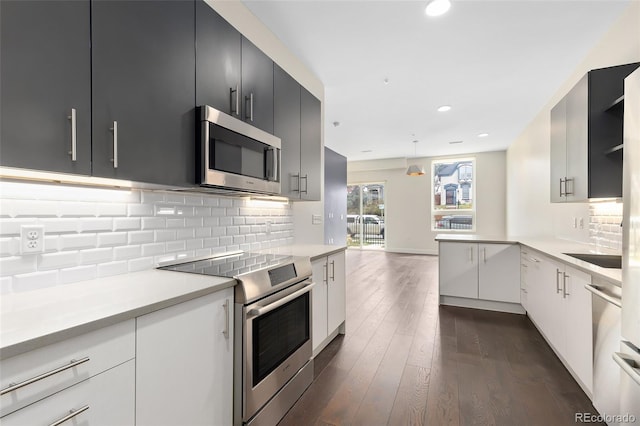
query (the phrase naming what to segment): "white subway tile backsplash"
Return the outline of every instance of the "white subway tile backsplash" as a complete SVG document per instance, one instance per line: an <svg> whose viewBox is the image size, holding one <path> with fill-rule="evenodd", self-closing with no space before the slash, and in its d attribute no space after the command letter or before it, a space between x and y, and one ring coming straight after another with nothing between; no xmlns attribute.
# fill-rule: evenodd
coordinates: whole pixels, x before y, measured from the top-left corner
<svg viewBox="0 0 640 426"><path fill-rule="evenodd" d="M68 250L88 248L92 248L97 246L97 234L93 233L94 234L67 234L63 235L58 238L58 250Z"/></svg>
<svg viewBox="0 0 640 426"><path fill-rule="evenodd" d="M58 270L53 271L36 272L24 274L14 275L12 282L13 291L16 292L30 291L54 286L58 284Z"/></svg>
<svg viewBox="0 0 640 426"><path fill-rule="evenodd" d="M153 257L144 257L140 258L134 259L128 261L128 272L134 272L138 271L151 269L155 267L156 265Z"/></svg>
<svg viewBox="0 0 640 426"><path fill-rule="evenodd" d="M137 230L141 228L141 218L114 218L114 225L113 230L116 231Z"/></svg>
<svg viewBox="0 0 640 426"><path fill-rule="evenodd" d="M142 256L142 249L140 245L126 245L118 247L114 247L113 252L114 260L121 260L132 259L137 258Z"/></svg>
<svg viewBox="0 0 640 426"><path fill-rule="evenodd" d="M0 277L0 294L4 294L11 293L12 291L12 277Z"/></svg>
<svg viewBox="0 0 640 426"><path fill-rule="evenodd" d="M83 250L81 253L81 265L91 264L95 264L105 262L112 260L113 256L113 248L99 248L95 249Z"/></svg>
<svg viewBox="0 0 640 426"><path fill-rule="evenodd" d="M20 239L17 237L8 237L4 238L0 238L0 256L3 257L19 255L20 253Z"/></svg>
<svg viewBox="0 0 640 426"><path fill-rule="evenodd" d="M97 277L97 265L87 265L85 266L79 266L70 268L60 269L58 277L59 284L64 284L87 280L93 279Z"/></svg>
<svg viewBox="0 0 640 426"><path fill-rule="evenodd" d="M94 218L80 219L79 224L80 232L88 232L107 231L111 231L113 228L113 219L109 217L104 218Z"/></svg>
<svg viewBox="0 0 640 426"><path fill-rule="evenodd" d="M591 203L589 207L590 212L589 225L589 230L590 242L597 247L603 247L618 250L622 250L622 228L619 226L622 221L622 215L623 203Z"/></svg>
<svg viewBox="0 0 640 426"><path fill-rule="evenodd" d="M116 261L114 262L110 262L97 265L98 277L103 277L117 275L126 273L130 270L127 261Z"/></svg>
<svg viewBox="0 0 640 426"><path fill-rule="evenodd" d="M160 259L183 259L188 257L209 255L237 249L256 250L293 242L293 223L290 206L275 207L247 206L247 200L241 197L229 198L208 194L188 194L171 192L134 190L130 191L21 183L11 183L8 191L4 191L10 183L0 182L0 274L3 292L14 292L74 282L105 276L153 268ZM20 227L25 224L43 223L45 230L45 253L38 255L21 255L19 243ZM266 220L272 223L270 235L266 235ZM612 233L609 227L602 232Z"/></svg>
<svg viewBox="0 0 640 426"><path fill-rule="evenodd" d="M111 233L98 233L98 247L111 246L119 246L127 244L127 232L115 232Z"/></svg>
<svg viewBox="0 0 640 426"><path fill-rule="evenodd" d="M71 202L61 201L56 203L51 201L52 204L57 204L58 216L63 217L88 217L97 215L97 208L96 204L92 203L84 202Z"/></svg>
<svg viewBox="0 0 640 426"><path fill-rule="evenodd" d="M154 231L133 231L128 233L129 235L129 244L134 244L149 243L154 241Z"/></svg>
<svg viewBox="0 0 640 426"><path fill-rule="evenodd" d="M154 243L150 244L146 244L142 245L142 255L145 256L153 256L166 253L165 252L165 244L161 243Z"/></svg>
<svg viewBox="0 0 640 426"><path fill-rule="evenodd" d="M6 276L37 271L37 255L30 254L32 255L15 256L0 258L0 271L4 277Z"/></svg>
<svg viewBox="0 0 640 426"><path fill-rule="evenodd" d="M38 260L38 270L46 270L59 269L72 266L77 265L79 261L79 251L70 251L68 252L56 252L41 254Z"/></svg>
<svg viewBox="0 0 640 426"><path fill-rule="evenodd" d="M128 216L152 216L154 213L154 206L146 204L129 204L128 207Z"/></svg>

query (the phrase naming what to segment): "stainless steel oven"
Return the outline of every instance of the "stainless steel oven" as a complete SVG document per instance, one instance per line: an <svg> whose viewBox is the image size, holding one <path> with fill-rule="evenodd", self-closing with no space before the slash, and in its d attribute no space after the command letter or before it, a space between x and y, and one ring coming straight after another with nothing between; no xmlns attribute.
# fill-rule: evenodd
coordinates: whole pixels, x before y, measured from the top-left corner
<svg viewBox="0 0 640 426"><path fill-rule="evenodd" d="M200 170L200 185L205 186L223 188L228 190L252 192L274 195L280 194L280 154L281 142L279 138L208 106L202 106L198 108L200 116L200 126L199 133L200 145L198 166Z"/></svg>
<svg viewBox="0 0 640 426"><path fill-rule="evenodd" d="M235 290L234 321L234 425L275 426L293 405L311 383L313 379L312 345L311 341L312 319L311 291L313 287L311 263L309 257L296 257L257 253L235 252L214 257L162 267L170 270L210 275L233 277L238 281Z"/></svg>

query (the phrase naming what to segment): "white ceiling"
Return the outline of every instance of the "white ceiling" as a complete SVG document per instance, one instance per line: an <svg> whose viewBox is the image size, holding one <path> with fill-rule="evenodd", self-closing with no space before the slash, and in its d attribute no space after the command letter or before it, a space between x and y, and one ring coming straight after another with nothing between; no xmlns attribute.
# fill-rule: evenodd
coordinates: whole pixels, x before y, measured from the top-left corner
<svg viewBox="0 0 640 426"><path fill-rule="evenodd" d="M323 82L325 89L325 144L350 160L413 157L415 139L418 156L446 155L506 149L548 101L625 8L629 1L607 0L593 1L571 0L504 1L454 0L448 14L435 18L425 16L426 1L244 0L244 4ZM452 105L451 112L436 112L437 106ZM489 137L477 138L483 132L489 133ZM448 143L462 140L461 145Z"/></svg>

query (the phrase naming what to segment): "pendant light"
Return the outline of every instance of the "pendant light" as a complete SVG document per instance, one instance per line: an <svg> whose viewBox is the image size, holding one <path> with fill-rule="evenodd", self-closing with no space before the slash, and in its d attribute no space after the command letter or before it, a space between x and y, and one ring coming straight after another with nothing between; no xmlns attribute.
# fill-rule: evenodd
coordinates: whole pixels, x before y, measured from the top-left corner
<svg viewBox="0 0 640 426"><path fill-rule="evenodd" d="M416 164L411 164L407 169L406 174L409 176L421 176L425 174L425 172L424 167ZM414 161L416 160L417 156L417 146L418 140L413 140L414 146Z"/></svg>

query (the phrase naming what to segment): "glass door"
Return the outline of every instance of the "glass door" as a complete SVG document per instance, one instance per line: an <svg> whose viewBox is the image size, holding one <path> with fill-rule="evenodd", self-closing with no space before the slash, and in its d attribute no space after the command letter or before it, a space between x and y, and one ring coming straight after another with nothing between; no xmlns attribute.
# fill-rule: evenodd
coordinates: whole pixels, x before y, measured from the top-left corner
<svg viewBox="0 0 640 426"><path fill-rule="evenodd" d="M347 189L347 243L348 247L373 249L381 249L385 247L386 232L385 231L385 218L384 183L367 183L365 184L348 184Z"/></svg>

